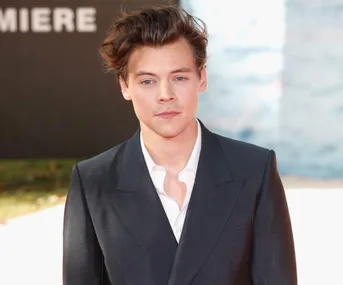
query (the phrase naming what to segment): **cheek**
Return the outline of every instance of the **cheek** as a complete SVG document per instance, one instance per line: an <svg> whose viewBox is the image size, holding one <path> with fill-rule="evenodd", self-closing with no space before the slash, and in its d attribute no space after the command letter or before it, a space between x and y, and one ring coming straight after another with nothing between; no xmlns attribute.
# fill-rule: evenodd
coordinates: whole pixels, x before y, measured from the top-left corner
<svg viewBox="0 0 343 285"><path fill-rule="evenodd" d="M178 94L179 94L178 99L181 101L185 108L192 110L197 107L198 99L198 94L196 89L194 88L189 88L181 90Z"/></svg>
<svg viewBox="0 0 343 285"><path fill-rule="evenodd" d="M145 94L145 92L134 92L136 93L132 93L132 100L135 110L140 113L145 113L150 112L151 107L152 109L153 102L153 98L152 94Z"/></svg>

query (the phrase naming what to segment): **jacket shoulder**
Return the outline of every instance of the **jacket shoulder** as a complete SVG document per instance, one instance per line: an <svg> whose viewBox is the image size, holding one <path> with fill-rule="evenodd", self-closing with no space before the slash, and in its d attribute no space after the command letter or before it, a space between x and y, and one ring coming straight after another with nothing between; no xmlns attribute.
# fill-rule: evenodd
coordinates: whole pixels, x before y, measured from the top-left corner
<svg viewBox="0 0 343 285"><path fill-rule="evenodd" d="M241 141L215 134L219 141L226 158L229 164L233 166L234 170L236 176L243 178L254 177L259 178L263 176L270 156L274 151L270 149L251 143Z"/></svg>
<svg viewBox="0 0 343 285"><path fill-rule="evenodd" d="M219 140L224 150L225 149L229 149L243 153L247 155L255 155L264 157L264 156L268 155L271 150L267 148L251 143L233 139L216 134L215 135Z"/></svg>
<svg viewBox="0 0 343 285"><path fill-rule="evenodd" d="M104 173L108 172L112 165L117 161L120 156L122 152L123 147L125 146L126 142L122 142L124 143L119 144L97 155L87 159L81 161L77 163L77 166L81 175L83 179L91 178L92 180L103 177Z"/></svg>

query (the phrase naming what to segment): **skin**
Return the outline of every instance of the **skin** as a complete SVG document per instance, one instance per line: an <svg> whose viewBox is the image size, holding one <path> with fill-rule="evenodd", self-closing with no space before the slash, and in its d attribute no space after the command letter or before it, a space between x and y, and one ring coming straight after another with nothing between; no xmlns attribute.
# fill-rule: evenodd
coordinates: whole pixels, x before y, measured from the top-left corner
<svg viewBox="0 0 343 285"><path fill-rule="evenodd" d="M119 79L122 92L125 99L131 101L140 124L144 143L149 153L156 164L165 167L167 174L165 181L166 189L179 189L174 196L180 207L184 198L185 188L177 179L177 175L186 165L193 149L197 135L196 113L198 104L198 94L207 90L207 77L205 68L198 72L190 45L183 37L177 41L161 47L153 47L145 46L135 49L129 58L127 67L128 73L127 80Z"/></svg>

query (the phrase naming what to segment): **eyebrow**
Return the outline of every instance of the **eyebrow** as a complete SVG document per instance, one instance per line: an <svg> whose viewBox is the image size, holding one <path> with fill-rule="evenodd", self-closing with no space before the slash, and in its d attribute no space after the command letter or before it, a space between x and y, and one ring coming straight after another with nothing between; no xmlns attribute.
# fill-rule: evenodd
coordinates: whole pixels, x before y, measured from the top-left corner
<svg viewBox="0 0 343 285"><path fill-rule="evenodd" d="M135 75L134 77L145 76L151 76L158 77L158 75L154 73L142 70L143 71L138 71ZM184 67L177 69L170 72L171 74L180 73L187 73L193 71L189 68Z"/></svg>

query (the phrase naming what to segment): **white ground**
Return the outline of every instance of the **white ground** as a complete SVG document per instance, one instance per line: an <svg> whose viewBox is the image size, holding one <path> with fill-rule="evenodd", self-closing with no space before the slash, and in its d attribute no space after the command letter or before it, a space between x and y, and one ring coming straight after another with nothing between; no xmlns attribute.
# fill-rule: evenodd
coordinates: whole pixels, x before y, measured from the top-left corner
<svg viewBox="0 0 343 285"><path fill-rule="evenodd" d="M342 269L343 265L343 187L335 189L290 189L286 190L293 227L297 259L299 285L343 285L343 279ZM63 205L54 208L13 220L8 224L0 227L0 285L62 285L61 271L62 257L62 231Z"/></svg>

